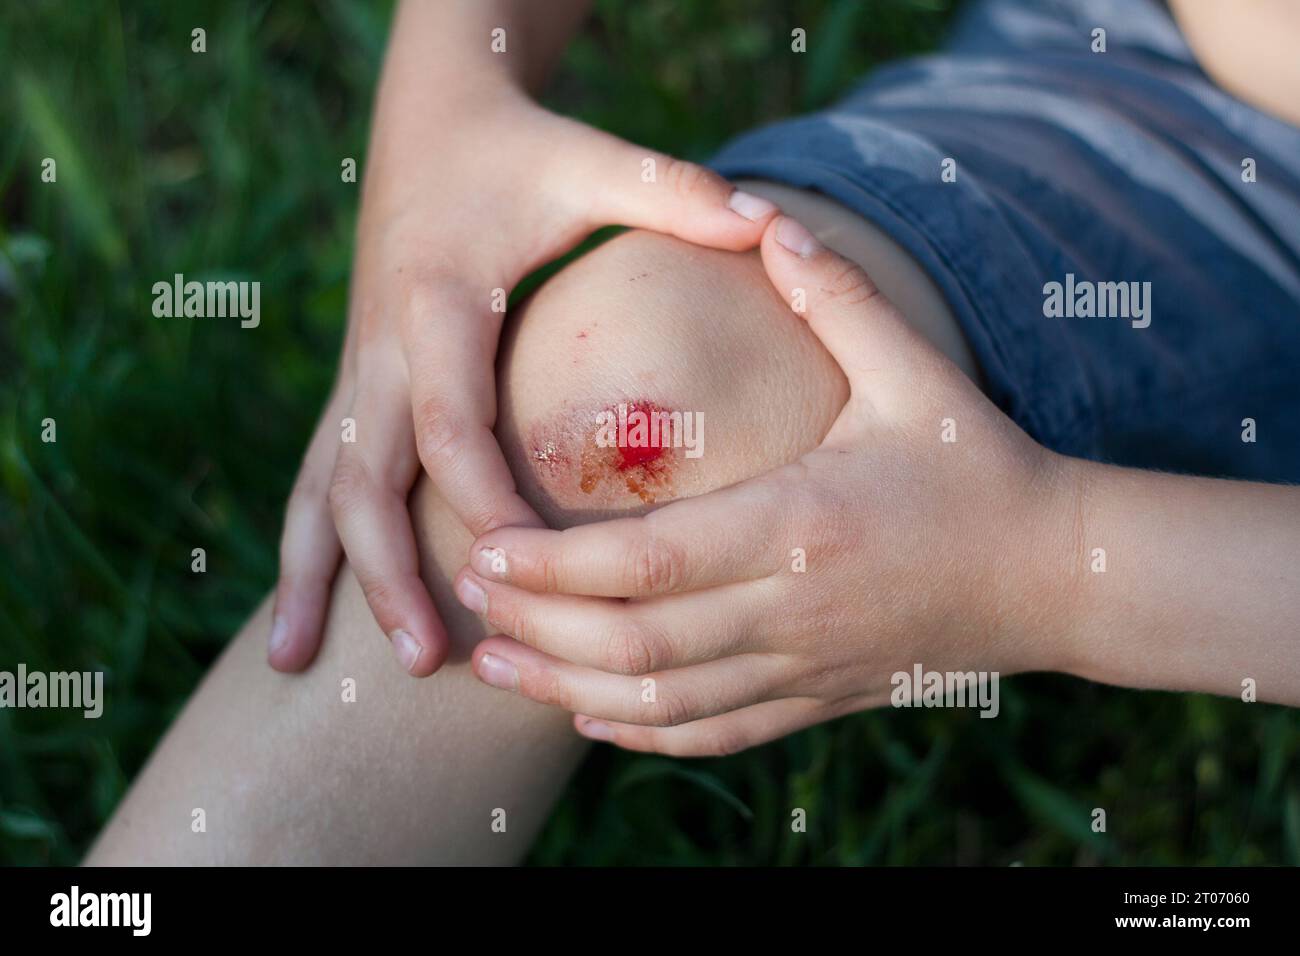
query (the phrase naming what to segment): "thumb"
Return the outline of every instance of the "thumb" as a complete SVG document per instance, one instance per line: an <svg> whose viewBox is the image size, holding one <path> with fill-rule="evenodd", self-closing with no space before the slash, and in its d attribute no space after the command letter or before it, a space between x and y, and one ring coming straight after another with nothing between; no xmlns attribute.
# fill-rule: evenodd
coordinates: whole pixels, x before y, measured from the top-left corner
<svg viewBox="0 0 1300 956"><path fill-rule="evenodd" d="M914 407L914 398L934 387L937 372L946 378L948 362L919 332L915 331L862 267L822 245L800 222L782 215L768 225L761 240L761 255L767 275L783 299L803 318L842 369L851 386L850 404L866 401L879 414L895 419Z"/></svg>
<svg viewBox="0 0 1300 956"><path fill-rule="evenodd" d="M487 312L476 312L468 293L459 287L436 284L421 289L408 303L403 348L408 369L415 444L420 462L445 501L473 534L479 535L502 525L545 526L541 519L518 492L516 482L494 433L497 388L493 360L497 348L499 324Z"/></svg>
<svg viewBox="0 0 1300 956"><path fill-rule="evenodd" d="M586 196L585 216L591 226L618 224L670 234L694 244L738 252L757 246L765 228L779 210L773 202L736 189L720 175L700 165L637 146L600 131L591 131L593 141L582 151L583 161L568 167L574 178L572 195Z"/></svg>

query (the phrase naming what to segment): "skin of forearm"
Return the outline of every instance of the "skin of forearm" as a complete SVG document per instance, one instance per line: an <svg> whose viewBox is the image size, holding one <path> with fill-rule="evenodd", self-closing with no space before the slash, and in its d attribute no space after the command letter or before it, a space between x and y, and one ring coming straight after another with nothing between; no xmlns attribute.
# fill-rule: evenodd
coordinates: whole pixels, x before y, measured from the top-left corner
<svg viewBox="0 0 1300 956"><path fill-rule="evenodd" d="M385 216L393 202L403 205L402 191L385 188L409 180L411 165L439 155L470 117L480 118L494 109L519 107L540 89L585 15L590 0L559 0L543 3L526 0L403 0L395 15L376 96L363 189L363 217ZM505 53L492 51L493 30L505 29Z"/></svg>
<svg viewBox="0 0 1300 956"><path fill-rule="evenodd" d="M1063 537L1073 555L1058 585L1069 592L1072 606L1061 646L1061 669L1087 678L1117 685L1242 696L1246 679L1254 680L1258 700L1300 706L1300 488L1156 473L1072 460L1063 472L1070 504L1064 506Z"/></svg>
<svg viewBox="0 0 1300 956"><path fill-rule="evenodd" d="M540 89L591 5L588 0L403 0L394 19L384 70L383 84L388 95L400 97L415 106L446 95L471 94L477 88L507 80L534 94ZM505 52L492 51L493 30L505 30Z"/></svg>

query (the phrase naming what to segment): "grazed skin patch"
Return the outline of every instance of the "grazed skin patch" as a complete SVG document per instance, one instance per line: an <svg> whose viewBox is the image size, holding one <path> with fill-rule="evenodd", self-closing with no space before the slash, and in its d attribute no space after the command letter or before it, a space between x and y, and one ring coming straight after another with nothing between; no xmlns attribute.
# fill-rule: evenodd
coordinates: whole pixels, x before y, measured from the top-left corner
<svg viewBox="0 0 1300 956"><path fill-rule="evenodd" d="M573 409L534 424L528 431L529 456L543 481L554 492L576 491L610 504L631 494L646 505L675 497L674 475L684 457L683 448L663 446L654 441L644 445L625 443L603 446L597 442L601 412L615 414L620 401L630 410L667 412L663 405L643 399L623 399L604 408Z"/></svg>

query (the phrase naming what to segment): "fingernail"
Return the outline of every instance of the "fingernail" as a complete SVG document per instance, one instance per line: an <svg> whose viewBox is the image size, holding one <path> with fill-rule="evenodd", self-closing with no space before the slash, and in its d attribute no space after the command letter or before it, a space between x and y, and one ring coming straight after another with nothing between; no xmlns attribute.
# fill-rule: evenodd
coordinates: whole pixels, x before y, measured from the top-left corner
<svg viewBox="0 0 1300 956"><path fill-rule="evenodd" d="M269 653L273 655L280 651L284 646L288 636L288 623L283 616L278 615L273 618L273 627L270 635L269 644Z"/></svg>
<svg viewBox="0 0 1300 956"><path fill-rule="evenodd" d="M482 575L497 578L504 580L508 571L508 564L505 553L501 548L483 547L472 556L471 565L475 571Z"/></svg>
<svg viewBox="0 0 1300 956"><path fill-rule="evenodd" d="M608 724L595 720L588 720L581 726L580 731L582 735L590 739L600 741L612 741L614 737L613 729Z"/></svg>
<svg viewBox="0 0 1300 956"><path fill-rule="evenodd" d="M480 659L478 667L479 676L486 683L496 688L513 691L517 691L518 685L518 674L516 668L511 662L491 654L484 654Z"/></svg>
<svg viewBox="0 0 1300 956"><path fill-rule="evenodd" d="M405 630L399 629L392 632L390 639L394 651L399 661L408 673L412 672L422 652L422 648L413 636Z"/></svg>
<svg viewBox="0 0 1300 956"><path fill-rule="evenodd" d="M777 223L775 237L779 244L794 253L805 259L809 258L822 248L821 244L806 227L797 221L789 217L782 217Z"/></svg>
<svg viewBox="0 0 1300 956"><path fill-rule="evenodd" d="M770 201L740 190L734 190L730 196L728 202L728 207L747 220L756 221L764 218L777 210L777 206Z"/></svg>
<svg viewBox="0 0 1300 956"><path fill-rule="evenodd" d="M487 616L487 596L484 590L475 582L467 577L462 577L456 588L457 597L465 607L479 615Z"/></svg>

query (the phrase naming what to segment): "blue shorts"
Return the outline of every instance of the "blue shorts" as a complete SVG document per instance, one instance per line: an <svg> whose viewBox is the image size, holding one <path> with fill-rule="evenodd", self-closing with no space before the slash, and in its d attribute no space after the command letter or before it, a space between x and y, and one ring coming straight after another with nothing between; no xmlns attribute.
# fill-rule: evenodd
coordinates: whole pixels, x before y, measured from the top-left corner
<svg viewBox="0 0 1300 956"><path fill-rule="evenodd" d="M991 397L1040 443L1066 454L1138 466L1263 480L1300 481L1300 130L1227 95L1198 66L1167 11L1153 0L980 0L966 10L943 52L885 67L832 108L747 133L726 146L710 164L726 177L764 179L821 192L872 221L919 261L945 297L985 373ZM1093 52L1096 28L1105 29L1106 52Z"/></svg>

